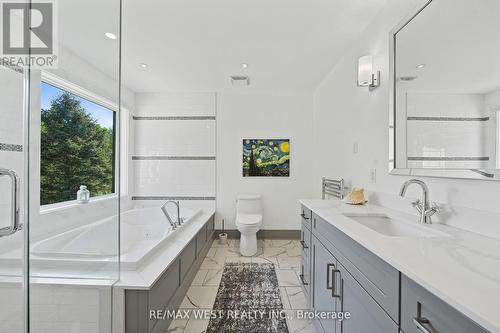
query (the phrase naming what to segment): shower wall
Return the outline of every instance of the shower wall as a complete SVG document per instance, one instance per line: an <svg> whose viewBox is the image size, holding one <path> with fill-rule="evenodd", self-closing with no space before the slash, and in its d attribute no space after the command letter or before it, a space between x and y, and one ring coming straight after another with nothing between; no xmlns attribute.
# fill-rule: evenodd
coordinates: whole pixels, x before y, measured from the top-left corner
<svg viewBox="0 0 500 333"><path fill-rule="evenodd" d="M132 199L137 205L159 205L168 200L180 200L183 205L189 206L215 208L216 184L216 93L141 93L136 95L136 107L133 119L135 131L135 150L131 160L135 172L134 193Z"/></svg>

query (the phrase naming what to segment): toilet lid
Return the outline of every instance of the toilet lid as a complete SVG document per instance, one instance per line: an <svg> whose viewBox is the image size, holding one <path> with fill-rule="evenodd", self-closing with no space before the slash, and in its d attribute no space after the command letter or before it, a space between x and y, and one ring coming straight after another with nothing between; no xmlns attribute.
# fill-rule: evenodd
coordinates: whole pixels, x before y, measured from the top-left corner
<svg viewBox="0 0 500 333"><path fill-rule="evenodd" d="M237 220L236 223L242 225L253 225L258 224L262 222L262 215L256 214L242 214L237 216Z"/></svg>

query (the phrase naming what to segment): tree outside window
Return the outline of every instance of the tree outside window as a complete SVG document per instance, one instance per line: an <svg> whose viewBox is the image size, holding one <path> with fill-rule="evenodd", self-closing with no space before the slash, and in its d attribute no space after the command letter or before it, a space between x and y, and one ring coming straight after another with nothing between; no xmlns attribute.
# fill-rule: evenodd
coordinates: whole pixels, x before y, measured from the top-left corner
<svg viewBox="0 0 500 333"><path fill-rule="evenodd" d="M115 112L110 109L96 103L44 82L41 83L41 163L40 194L41 205L51 204L75 200L80 185L86 185L93 197L115 193Z"/></svg>

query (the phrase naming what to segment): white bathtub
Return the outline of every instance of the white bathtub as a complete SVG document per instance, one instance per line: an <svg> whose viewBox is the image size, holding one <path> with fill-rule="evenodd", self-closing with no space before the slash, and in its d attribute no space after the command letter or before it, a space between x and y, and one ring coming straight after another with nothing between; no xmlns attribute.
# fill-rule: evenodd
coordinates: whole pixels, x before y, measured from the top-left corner
<svg viewBox="0 0 500 333"><path fill-rule="evenodd" d="M87 266L93 263L100 264L118 261L117 251L118 247L118 224L116 216L114 216L64 232L38 242L31 247L31 259L40 264L44 261L55 261L69 263L83 263ZM133 209L122 213L120 223L120 262L122 269L134 269L170 238L175 236L175 231L180 229L172 230L167 219L159 207ZM181 207L181 217L185 220L184 224L189 223L200 211ZM171 205L168 210L175 221L176 213L175 206Z"/></svg>

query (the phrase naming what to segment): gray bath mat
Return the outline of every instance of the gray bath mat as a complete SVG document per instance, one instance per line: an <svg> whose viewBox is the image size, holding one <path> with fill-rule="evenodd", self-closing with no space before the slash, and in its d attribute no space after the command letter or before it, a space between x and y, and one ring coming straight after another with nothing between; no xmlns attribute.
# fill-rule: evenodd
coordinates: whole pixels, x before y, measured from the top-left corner
<svg viewBox="0 0 500 333"><path fill-rule="evenodd" d="M215 318L211 318L206 333L212 333L289 333L285 318L275 269L273 264L239 263L225 263L222 278L213 309L219 314Z"/></svg>

